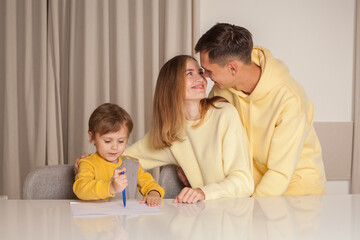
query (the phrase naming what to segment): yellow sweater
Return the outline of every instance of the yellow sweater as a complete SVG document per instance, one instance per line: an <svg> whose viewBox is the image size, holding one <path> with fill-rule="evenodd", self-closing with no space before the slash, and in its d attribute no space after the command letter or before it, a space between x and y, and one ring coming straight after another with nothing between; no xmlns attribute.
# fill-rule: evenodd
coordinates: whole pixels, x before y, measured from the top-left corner
<svg viewBox="0 0 360 240"><path fill-rule="evenodd" d="M97 153L92 153L89 157L79 160L79 171L75 178L75 181L73 186L73 190L76 195L79 199L85 200L89 200L108 199L109 197L113 197L116 195L110 193L109 188L114 171L116 168L121 166L122 162L121 156L117 164L112 163L105 160L100 157ZM157 184L151 175L143 170L139 163L138 173L137 186L140 192L143 196L147 195L150 191L155 190L159 192L162 198L164 195L164 189Z"/></svg>
<svg viewBox="0 0 360 240"><path fill-rule="evenodd" d="M207 113L203 123L197 128L192 127L198 121L188 121L186 128L186 135L183 142L175 142L172 147L161 150L155 150L151 146L148 134L125 151L126 154L133 156L139 159L144 169L149 169L168 164L174 164L182 167L190 183L193 188L201 188L205 195L206 200L227 197L245 197L250 196L253 192L254 185L251 173L251 163L248 152L248 142L245 131L242 126L236 110L230 103L221 102L216 104L221 109L210 108Z"/></svg>
<svg viewBox="0 0 360 240"><path fill-rule="evenodd" d="M279 60L275 59L267 49L255 47L252 53L252 61L262 68L262 75L254 91L249 95L231 88L231 89L220 90L215 85L210 95L223 96L238 109L238 113L245 128L250 142L250 154L253 160L254 167L253 172L255 185L256 187L253 196L307 195L325 194L325 185L326 181L321 151L321 147L313 126L313 105L306 95L302 87L289 75L287 67Z"/></svg>

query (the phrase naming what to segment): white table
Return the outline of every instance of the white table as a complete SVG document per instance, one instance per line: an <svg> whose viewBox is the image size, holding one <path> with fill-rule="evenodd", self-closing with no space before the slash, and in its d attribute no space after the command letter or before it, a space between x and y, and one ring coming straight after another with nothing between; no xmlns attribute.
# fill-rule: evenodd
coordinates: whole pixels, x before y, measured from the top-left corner
<svg viewBox="0 0 360 240"><path fill-rule="evenodd" d="M32 239L36 240L47 239L182 239L277 239L327 239L360 239L360 195L329 195L327 196L302 197L251 198L237 199L224 199L209 201L192 205L180 204L175 207L170 199L163 200L161 208L162 213L158 215L125 216L110 216L94 218L74 218L69 204L70 200L0 200L0 240L17 239Z"/></svg>

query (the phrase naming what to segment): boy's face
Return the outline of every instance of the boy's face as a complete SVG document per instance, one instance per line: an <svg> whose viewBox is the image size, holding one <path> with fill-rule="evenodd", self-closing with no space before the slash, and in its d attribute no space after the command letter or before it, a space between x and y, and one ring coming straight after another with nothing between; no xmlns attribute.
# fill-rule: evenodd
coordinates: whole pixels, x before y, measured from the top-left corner
<svg viewBox="0 0 360 240"><path fill-rule="evenodd" d="M120 155L124 152L128 139L128 131L127 127L123 126L118 130L120 131L107 133L100 136L100 134L96 132L94 137L91 132L89 132L89 136L92 143L96 146L98 154L104 159L109 162L116 163L114 164L118 163L118 159Z"/></svg>

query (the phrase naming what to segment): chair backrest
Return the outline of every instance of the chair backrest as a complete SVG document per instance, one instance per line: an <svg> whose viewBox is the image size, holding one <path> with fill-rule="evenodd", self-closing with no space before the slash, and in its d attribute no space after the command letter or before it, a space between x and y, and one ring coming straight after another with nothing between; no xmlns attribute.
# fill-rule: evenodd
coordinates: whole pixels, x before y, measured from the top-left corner
<svg viewBox="0 0 360 240"><path fill-rule="evenodd" d="M74 165L67 164L69 165L55 165L38 167L30 172L26 177L23 188L23 199L77 199L77 198L72 189L75 177L74 170ZM159 184L165 189L165 194L164 198L173 198L178 195L184 186L178 177L175 165L167 165L160 168Z"/></svg>
<svg viewBox="0 0 360 240"><path fill-rule="evenodd" d="M177 166L175 165L166 165L160 168L159 185L163 187L165 191L164 199L165 198L175 198L185 186L184 185L180 180L177 174Z"/></svg>
<svg viewBox="0 0 360 240"><path fill-rule="evenodd" d="M72 189L75 177L74 170L74 165L59 165L45 166L39 167L31 171L27 176L24 183L23 190L23 199L77 199Z"/></svg>

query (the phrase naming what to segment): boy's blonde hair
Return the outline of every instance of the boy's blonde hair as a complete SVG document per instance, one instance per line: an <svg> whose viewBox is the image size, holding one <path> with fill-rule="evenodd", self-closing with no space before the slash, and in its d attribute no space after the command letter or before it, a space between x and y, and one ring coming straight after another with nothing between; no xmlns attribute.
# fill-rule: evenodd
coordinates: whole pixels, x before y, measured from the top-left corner
<svg viewBox="0 0 360 240"><path fill-rule="evenodd" d="M133 123L131 118L129 114L122 108L116 104L110 103L104 103L96 108L91 115L88 123L89 129L88 131L92 133L92 136L95 136L95 132L101 135L111 132L115 132L119 131L121 127L126 126L128 131L128 137L133 129Z"/></svg>

